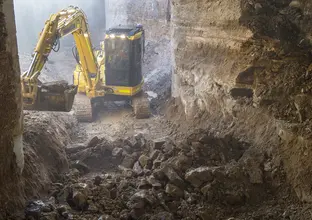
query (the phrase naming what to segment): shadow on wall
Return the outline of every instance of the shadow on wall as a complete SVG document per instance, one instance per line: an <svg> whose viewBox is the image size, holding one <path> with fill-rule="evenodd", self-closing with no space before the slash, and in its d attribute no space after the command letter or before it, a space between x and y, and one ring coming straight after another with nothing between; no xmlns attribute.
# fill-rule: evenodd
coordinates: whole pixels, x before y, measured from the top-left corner
<svg viewBox="0 0 312 220"><path fill-rule="evenodd" d="M19 52L26 53L31 53L35 46L39 36L39 34L44 26L45 21L49 18L52 13L55 13L64 8L70 5L77 6L81 8L86 14L88 19L91 35L92 40L97 44L104 39L105 27L105 0L94 0L90 1L82 0L44 0L44 5L41 0L14 0L15 16L16 23L17 29L17 36L18 42ZM66 46L70 47L74 44L73 40L69 38L62 39L63 46Z"/></svg>

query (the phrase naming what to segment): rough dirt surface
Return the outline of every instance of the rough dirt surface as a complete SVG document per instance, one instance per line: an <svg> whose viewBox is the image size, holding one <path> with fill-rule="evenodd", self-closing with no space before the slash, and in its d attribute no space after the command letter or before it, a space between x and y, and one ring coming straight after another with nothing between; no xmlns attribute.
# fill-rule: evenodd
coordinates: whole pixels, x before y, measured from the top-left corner
<svg viewBox="0 0 312 220"><path fill-rule="evenodd" d="M146 42L146 50L143 70L146 81L144 88L149 95L153 112L153 114L150 119L136 120L130 107L120 103L105 106L99 113L97 119L94 123L78 124L75 121L72 113L67 114L46 112L25 112L25 131L24 135L25 143L25 168L23 176L23 185L25 194L24 198L45 198L47 190L51 189L51 182L62 182L65 180L59 179L59 174L66 172L69 163L74 162L72 159L68 162L64 149L74 138L75 143L85 142L87 139L92 138L96 135L100 138L104 137L111 141L141 133L152 139L169 135L170 131L170 124L163 116L159 115L163 102L170 94L170 55L169 51L170 47L170 42L168 36L166 32L166 36L162 36L158 42L149 38ZM71 54L71 48L64 47L57 53L52 53L39 79L43 82L47 82L61 80L72 82L72 73L75 67L76 63ZM31 55L20 52L20 63L22 72L26 71L31 61Z"/></svg>
<svg viewBox="0 0 312 220"><path fill-rule="evenodd" d="M291 188L285 181L285 175L280 158L276 157L270 157L247 143L241 142L230 136L217 138L203 131L199 131L178 142L167 138L148 140L141 134L129 138L110 141L104 138L95 137L86 143L71 145L66 149L71 165L70 172L52 186L49 199L43 201L31 201L25 209L27 216L42 216L38 219L138 219L258 219L295 219L302 220L311 218L311 209L307 206L300 204Z"/></svg>
<svg viewBox="0 0 312 220"><path fill-rule="evenodd" d="M197 7L204 2L199 0L194 2L176 1L173 7L172 36L174 75L172 92L176 99L171 113L177 112L181 114L180 120L188 120L189 125L195 120L194 128L199 126L212 129L216 134L229 132L254 144L263 149L280 156L285 167L287 179L291 184L301 201L312 202L311 183L311 163L310 158L311 130L310 99L311 93L310 82L311 62L311 2L284 0L278 1L268 0L214 1L204 7ZM197 11L191 15L189 11ZM181 128L186 128L187 124Z"/></svg>
<svg viewBox="0 0 312 220"><path fill-rule="evenodd" d="M145 88L150 91L154 116L145 120L135 120L131 109L118 102L115 106L107 106L100 111L97 121L89 124L77 124L64 118L72 116L53 114L43 118L40 113L27 116L41 125L53 128L52 134L45 128L40 136L35 135L37 127L30 127L28 139L40 145L47 145L47 151L58 158L57 163L44 157L38 166L51 167L58 169L41 169L47 176L46 183L51 181L40 199L35 198L26 205L25 213L28 218L55 220L60 219L130 219L238 220L277 219L293 219L304 220L312 218L312 206L301 202L312 202L311 184L310 139L310 92L309 81L311 54L309 29L311 3L307 1L269 0L213 1L206 4L199 0L194 2L175 1L173 5L172 48L175 78L173 91L177 99L167 102L170 108L160 111L166 99L169 86L170 64L168 57L170 40L165 36L157 42L148 37L146 48L147 52L144 69L146 81ZM131 4L126 7L129 22L134 22L133 12L153 8L147 13L138 13L139 18L144 18L152 33L159 37L169 29L165 18L156 29L152 20L158 18L160 4L153 4L157 1L146 1L144 5ZM41 136L49 134L48 142L42 141ZM66 141L72 134L76 139L72 142ZM69 172L57 176L66 169L69 164ZM162 116L160 112L165 112L167 117Z"/></svg>
<svg viewBox="0 0 312 220"><path fill-rule="evenodd" d="M69 166L64 147L70 143L72 134L76 133L75 128L77 128L76 122L73 116L68 114L56 113L32 112L24 111L24 142L25 164L21 179L17 187L22 191L20 196L10 193L10 199L15 200L21 199L36 198L46 195L47 191L50 187L51 182L57 181L60 177L60 174L68 171ZM20 215L16 206L15 209L15 213L12 213L8 210L1 210L0 215L1 219L20 219L17 217L8 218L12 215Z"/></svg>

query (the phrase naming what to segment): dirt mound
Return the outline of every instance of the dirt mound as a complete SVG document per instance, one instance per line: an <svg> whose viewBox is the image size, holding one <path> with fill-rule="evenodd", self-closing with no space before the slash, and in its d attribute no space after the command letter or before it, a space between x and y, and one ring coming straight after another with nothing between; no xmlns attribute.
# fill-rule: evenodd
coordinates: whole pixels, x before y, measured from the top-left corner
<svg viewBox="0 0 312 220"><path fill-rule="evenodd" d="M16 184L12 183L14 186L19 188L22 193L17 196L15 192L7 191L11 194L9 195L0 194L5 198L7 197L7 204L21 202L25 199L42 197L46 195L47 191L51 186L51 182L57 182L61 176L62 173L68 172L69 165L66 155L65 148L71 141L72 134L75 133L76 122L73 117L69 114L56 113L32 112L24 111L24 132L23 136L24 140L24 144L25 164L20 183ZM1 210L0 215L1 219L19 219L21 218L14 215L20 215L17 211L18 207L14 207L14 212L9 212L12 210ZM11 215L15 216L10 218Z"/></svg>
<svg viewBox="0 0 312 220"><path fill-rule="evenodd" d="M24 137L25 149L25 168L23 174L25 181L25 191L27 195L39 195L46 189L48 184L52 181L55 181L59 178L60 174L68 171L68 162L66 157L65 148L71 141L71 136L75 131L76 123L73 117L67 114L55 113L43 113L25 112L25 129L23 137Z"/></svg>
<svg viewBox="0 0 312 220"><path fill-rule="evenodd" d="M279 158L272 157L256 149L248 143L241 142L230 136L217 138L206 132L201 131L189 136L186 140L179 142L174 141L167 137L151 141L146 140L141 134L129 138L111 141L105 139L93 138L88 143L72 146L66 150L69 156L73 160L70 172L65 176L62 183L55 183L50 195L52 197L45 203L30 203L38 208L35 214L40 216L54 216L67 219L226 219L308 219L310 216L308 208L302 209L290 187L286 182L285 174ZM46 206L54 207L44 212Z"/></svg>

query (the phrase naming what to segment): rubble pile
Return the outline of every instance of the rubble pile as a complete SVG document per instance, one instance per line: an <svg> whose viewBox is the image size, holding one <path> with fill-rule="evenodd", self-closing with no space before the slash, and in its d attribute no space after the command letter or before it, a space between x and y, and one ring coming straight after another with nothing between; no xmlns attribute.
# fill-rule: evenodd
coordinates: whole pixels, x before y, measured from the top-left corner
<svg viewBox="0 0 312 220"><path fill-rule="evenodd" d="M297 211L299 204L292 202L296 200L286 183L285 176L279 159L257 151L247 143L241 142L230 136L217 138L205 133L191 135L184 141L178 142L168 137L155 140L146 140L142 134L132 137L111 142L105 139L95 137L85 144L79 144L68 147L66 151L71 162L71 170L58 183L54 183L49 193L50 199L44 202L40 201L32 201L26 208L26 214L28 218L53 220L60 219L110 220L117 219L125 220L136 219L168 220L173 219L272 219L299 219Z"/></svg>

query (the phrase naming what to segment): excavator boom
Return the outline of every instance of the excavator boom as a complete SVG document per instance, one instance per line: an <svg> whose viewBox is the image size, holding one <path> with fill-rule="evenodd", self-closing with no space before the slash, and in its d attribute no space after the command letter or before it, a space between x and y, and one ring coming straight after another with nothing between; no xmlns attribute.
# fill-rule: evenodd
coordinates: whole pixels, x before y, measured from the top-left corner
<svg viewBox="0 0 312 220"><path fill-rule="evenodd" d="M21 78L24 109L28 110L51 111L70 111L72 107L75 96L78 88L63 81L51 83L41 83L38 78L52 50L58 52L60 45L59 39L70 34L74 36L75 41L79 57L79 64L81 65L82 75L86 83L86 89L90 91L95 87L99 79L99 75L98 68L93 51L86 17L82 10L76 7L71 6L52 15L47 21L41 33L33 54L33 59L27 71L23 73ZM96 78L96 80L91 81L91 78Z"/></svg>

